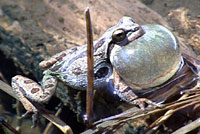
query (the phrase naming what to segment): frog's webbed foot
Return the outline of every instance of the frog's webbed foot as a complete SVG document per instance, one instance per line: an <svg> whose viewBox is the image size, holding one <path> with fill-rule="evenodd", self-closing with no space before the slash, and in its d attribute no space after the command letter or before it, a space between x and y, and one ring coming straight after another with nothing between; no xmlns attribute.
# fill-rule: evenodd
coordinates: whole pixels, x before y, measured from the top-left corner
<svg viewBox="0 0 200 134"><path fill-rule="evenodd" d="M34 128L37 124L39 116L38 112L37 112L33 114L32 117L32 124L31 128Z"/></svg>
<svg viewBox="0 0 200 134"><path fill-rule="evenodd" d="M30 115L30 114L34 114L33 113L32 111L27 111L18 118L21 119L22 119Z"/></svg>
<svg viewBox="0 0 200 134"><path fill-rule="evenodd" d="M38 112L26 111L27 112L22 115L23 116L18 117L18 119L22 119L27 117L31 115L32 115L32 124L31 128L34 128L36 125L38 120L39 114Z"/></svg>
<svg viewBox="0 0 200 134"><path fill-rule="evenodd" d="M38 111L36 107L34 106L32 102L27 99L27 98L23 96L19 97L22 99L20 99L23 105L27 111L25 112L27 113L21 114L23 115L17 118L22 119L30 115L32 115L32 122L33 126L32 124L31 128L35 127L35 126L37 119L36 117L38 117L37 114L38 116Z"/></svg>
<svg viewBox="0 0 200 134"><path fill-rule="evenodd" d="M130 102L131 103L137 105L143 110L145 110L145 103L149 105L152 105L159 108L163 108L165 106L163 104L159 104L152 101L148 99L144 98L138 98Z"/></svg>

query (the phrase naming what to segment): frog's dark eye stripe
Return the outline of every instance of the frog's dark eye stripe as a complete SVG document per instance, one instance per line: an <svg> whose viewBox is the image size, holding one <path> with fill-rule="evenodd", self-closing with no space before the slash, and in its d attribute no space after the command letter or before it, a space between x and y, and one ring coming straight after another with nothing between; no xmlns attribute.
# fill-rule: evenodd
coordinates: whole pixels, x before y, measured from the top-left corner
<svg viewBox="0 0 200 134"><path fill-rule="evenodd" d="M126 38L126 32L122 29L118 29L114 31L112 35L112 41L116 43L118 43L122 41Z"/></svg>

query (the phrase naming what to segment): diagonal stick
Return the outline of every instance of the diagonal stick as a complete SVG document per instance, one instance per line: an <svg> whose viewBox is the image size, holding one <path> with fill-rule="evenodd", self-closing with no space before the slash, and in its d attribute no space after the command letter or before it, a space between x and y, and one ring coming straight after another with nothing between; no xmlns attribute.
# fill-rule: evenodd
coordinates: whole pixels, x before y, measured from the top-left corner
<svg viewBox="0 0 200 134"><path fill-rule="evenodd" d="M87 99L86 104L87 122L88 120L88 128L92 125L92 121L93 107L93 98L94 82L94 77L93 66L94 62L93 55L93 41L92 26L90 16L89 8L87 7L85 11L86 27L87 43L87 55L88 71L88 83L86 99Z"/></svg>
<svg viewBox="0 0 200 134"><path fill-rule="evenodd" d="M42 116L51 122L56 126L64 133L68 134L72 134L73 133L70 127L67 125L61 120L57 117L55 116L44 108L45 107L40 104L36 103L34 103L34 105L38 110ZM9 85L4 82L0 80L0 90L4 91L5 92L11 96L18 100L17 96L14 93L12 89Z"/></svg>

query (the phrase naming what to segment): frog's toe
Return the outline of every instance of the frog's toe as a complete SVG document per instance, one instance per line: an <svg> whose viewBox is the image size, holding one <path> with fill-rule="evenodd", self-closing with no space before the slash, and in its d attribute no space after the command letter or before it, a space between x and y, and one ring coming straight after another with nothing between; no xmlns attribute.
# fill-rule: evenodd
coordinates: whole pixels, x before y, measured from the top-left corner
<svg viewBox="0 0 200 134"><path fill-rule="evenodd" d="M31 128L34 128L37 124L39 115L37 111L36 114L35 112L32 116L32 124Z"/></svg>
<svg viewBox="0 0 200 134"><path fill-rule="evenodd" d="M34 112L29 111L25 111L27 112L21 115L23 116L18 117L21 119L26 117L33 113Z"/></svg>
<svg viewBox="0 0 200 134"><path fill-rule="evenodd" d="M37 124L38 119L39 115L38 112L34 112L34 113L30 111L26 111L26 113L22 114L23 115L16 117L20 120L29 116L32 115L32 124L31 128L34 128Z"/></svg>
<svg viewBox="0 0 200 134"><path fill-rule="evenodd" d="M159 108L164 108L166 106L163 104L157 104L155 105Z"/></svg>
<svg viewBox="0 0 200 134"><path fill-rule="evenodd" d="M150 105L160 108L162 108L166 105L162 104L156 103L148 99L144 98L140 98L136 99L129 103L132 103L139 106L142 110L145 110L145 103L149 105Z"/></svg>

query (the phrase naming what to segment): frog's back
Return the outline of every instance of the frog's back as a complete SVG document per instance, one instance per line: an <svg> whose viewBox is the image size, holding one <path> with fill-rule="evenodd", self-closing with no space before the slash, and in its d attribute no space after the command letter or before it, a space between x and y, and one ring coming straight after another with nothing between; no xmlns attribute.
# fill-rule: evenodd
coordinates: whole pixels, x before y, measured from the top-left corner
<svg viewBox="0 0 200 134"><path fill-rule="evenodd" d="M87 48L86 44L81 46L69 49L62 52L61 52L63 56L63 52L64 52L64 55L61 60L59 60L53 65L48 69L45 72L44 70L44 75L48 75L48 74L52 75L56 75L59 79L68 85L74 88L79 89L81 90L86 89L87 83ZM107 61L106 58L106 54L104 46L101 43L104 41L100 39L99 41L94 42L94 72L96 68L96 72L103 67L107 68L107 70L111 71L111 67L106 63L102 63ZM106 78L104 79L95 80L102 84L101 81L105 81ZM61 55L61 54L57 54L57 56ZM99 73L95 74L98 75L99 75ZM97 76L98 78L101 76ZM56 54L55 56L52 57L56 57Z"/></svg>

